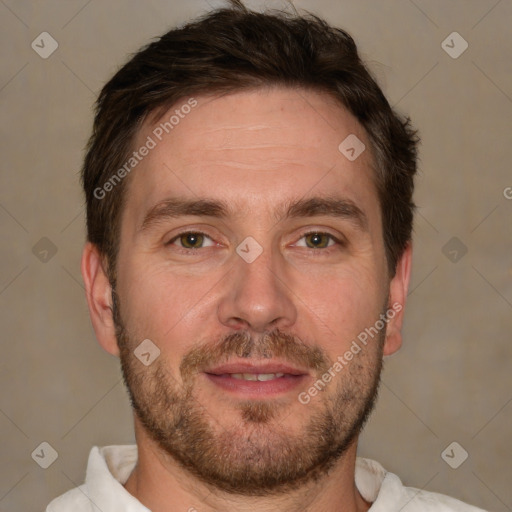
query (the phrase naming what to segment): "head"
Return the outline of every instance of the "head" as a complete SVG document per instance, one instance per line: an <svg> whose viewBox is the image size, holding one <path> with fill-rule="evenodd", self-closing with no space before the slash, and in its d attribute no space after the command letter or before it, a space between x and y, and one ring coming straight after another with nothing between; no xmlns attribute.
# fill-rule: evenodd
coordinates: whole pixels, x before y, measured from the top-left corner
<svg viewBox="0 0 512 512"><path fill-rule="evenodd" d="M83 167L83 182L87 204L87 237L82 264L91 316L98 340L106 350L119 356L139 427L159 446L165 456L205 482L233 493L258 494L284 491L325 474L354 443L373 406L377 392L383 356L400 348L402 319L410 272L413 205L412 198L417 139L408 122L393 111L361 59L351 36L316 17L253 13L234 0L230 9L219 10L168 33L138 52L104 87L98 100L94 128Z"/></svg>

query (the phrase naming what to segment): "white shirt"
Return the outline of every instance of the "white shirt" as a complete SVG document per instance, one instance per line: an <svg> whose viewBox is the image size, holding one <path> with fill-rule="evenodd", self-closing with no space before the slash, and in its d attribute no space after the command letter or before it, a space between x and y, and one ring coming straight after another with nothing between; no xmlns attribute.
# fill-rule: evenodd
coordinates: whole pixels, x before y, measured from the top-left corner
<svg viewBox="0 0 512 512"><path fill-rule="evenodd" d="M85 483L55 499L48 506L45 512L151 512L123 487L135 466L137 459L137 445L121 445L119 446L93 447L89 456ZM355 484L360 494L369 502L373 503L369 510L373 512L432 512L485 512L485 511L444 495L404 486L397 476L385 470L379 463L372 460L358 457L356 461L355 476Z"/></svg>

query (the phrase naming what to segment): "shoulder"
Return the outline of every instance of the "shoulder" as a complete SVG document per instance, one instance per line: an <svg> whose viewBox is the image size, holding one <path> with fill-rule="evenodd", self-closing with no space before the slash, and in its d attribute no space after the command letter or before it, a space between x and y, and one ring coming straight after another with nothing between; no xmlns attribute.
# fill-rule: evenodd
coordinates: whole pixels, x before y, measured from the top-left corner
<svg viewBox="0 0 512 512"><path fill-rule="evenodd" d="M377 462L369 459L357 458L356 465L356 485L363 498L372 503L369 512L387 512L391 510L399 510L403 512L485 512L484 510L470 505L451 497L442 494L404 486L399 477L392 473L387 471Z"/></svg>
<svg viewBox="0 0 512 512"><path fill-rule="evenodd" d="M400 505L403 512L415 512L419 511L428 512L485 512L483 509L473 506L454 498L438 493L426 491L411 487L402 487L403 491Z"/></svg>
<svg viewBox="0 0 512 512"><path fill-rule="evenodd" d="M123 484L128 478L137 460L137 445L112 445L102 447L94 446L89 453L85 483L68 491L55 499L47 506L46 512L95 512L106 511L109 504L115 501L117 505L116 510L147 510L131 495L124 489Z"/></svg>
<svg viewBox="0 0 512 512"><path fill-rule="evenodd" d="M91 512L96 511L86 493L86 488L85 484L68 491L50 502L46 509L46 512Z"/></svg>

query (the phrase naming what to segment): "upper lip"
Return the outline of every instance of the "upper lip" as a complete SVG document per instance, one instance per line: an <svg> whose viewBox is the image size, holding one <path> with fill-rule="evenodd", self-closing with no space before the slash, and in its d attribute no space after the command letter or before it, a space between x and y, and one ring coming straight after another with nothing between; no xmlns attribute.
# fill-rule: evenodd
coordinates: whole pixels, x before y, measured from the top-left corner
<svg viewBox="0 0 512 512"><path fill-rule="evenodd" d="M305 375L309 373L308 371L291 365L286 363L270 362L266 361L261 363L245 361L246 362L235 362L227 363L207 369L203 372L216 375L229 374L272 374L279 373L295 375Z"/></svg>

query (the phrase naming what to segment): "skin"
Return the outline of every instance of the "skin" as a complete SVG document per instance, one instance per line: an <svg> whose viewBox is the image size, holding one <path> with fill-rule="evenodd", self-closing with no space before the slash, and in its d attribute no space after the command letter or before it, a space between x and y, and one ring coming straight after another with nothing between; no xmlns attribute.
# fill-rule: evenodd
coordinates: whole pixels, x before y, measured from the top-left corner
<svg viewBox="0 0 512 512"><path fill-rule="evenodd" d="M131 175L122 219L117 288L123 318L133 340L152 339L160 348L159 364L169 371L178 387L183 384L178 369L183 358L192 348L242 330L256 337L275 328L321 348L332 362L347 350L359 333L376 322L384 304L405 304L411 269L412 248L410 244L401 257L394 276L388 274L383 240L381 211L372 177L370 145L363 128L349 112L325 94L310 91L273 88L231 94L221 97L197 97L198 105L141 162ZM203 483L167 456L134 415L136 439L139 451L138 463L124 487L153 512L196 509L200 511L348 511L368 510L370 505L361 497L354 484L357 437L325 476L291 491L258 497L228 494ZM108 353L120 355L112 314L111 288L97 249L88 242L83 251L82 270L92 322L99 342ZM343 387L342 376L306 406L297 401L297 393L309 389L317 377L311 372L296 390L268 399L279 400L278 413L269 427L300 437L309 419ZM358 229L352 220L323 215L279 221L275 216L283 202L314 196L334 196L352 200L367 216L367 230ZM193 199L204 198L223 199L234 211L234 215L222 220L205 216L164 219L145 231L139 229L149 208L171 195ZM194 395L217 430L233 428L255 432L254 426L240 422L239 402L243 396L226 393L201 376L195 380ZM205 231L211 239L193 253L180 253L180 239L166 246L180 231ZM401 347L402 309L387 324L382 353L389 356ZM355 134L368 148L352 163L337 148L349 134ZM307 248L304 232L327 233L347 241L343 247L330 240L328 248ZM264 250L250 265L237 254L235 248L250 235ZM381 356L376 345L369 344L356 360L370 373L376 371L375 359ZM160 121L143 125L133 146L140 147Z"/></svg>

